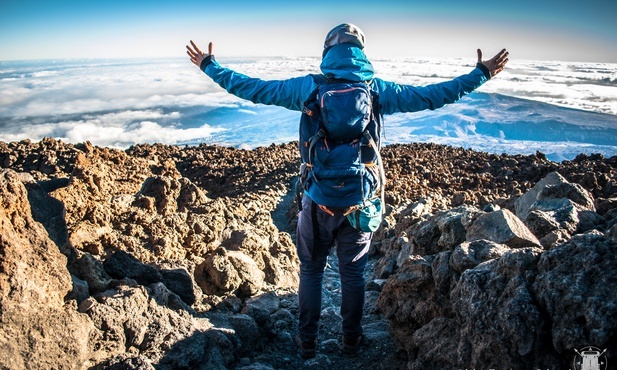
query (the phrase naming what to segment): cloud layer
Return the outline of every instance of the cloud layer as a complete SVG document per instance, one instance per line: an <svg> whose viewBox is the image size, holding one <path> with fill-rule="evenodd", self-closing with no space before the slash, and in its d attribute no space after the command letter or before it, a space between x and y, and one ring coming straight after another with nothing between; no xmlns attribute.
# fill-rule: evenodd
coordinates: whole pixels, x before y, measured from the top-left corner
<svg viewBox="0 0 617 370"><path fill-rule="evenodd" d="M53 137L70 142L90 141L96 145L124 148L137 143L154 143L177 144L207 142L246 147L297 140L298 113L275 107L267 107L246 102L228 94L183 58L163 60L95 60L0 62L0 140L7 141ZM617 155L617 64L511 61L504 72L458 103L436 111L390 116L386 122L386 142L432 141L490 151L527 153L537 147L554 152L554 158L568 158L577 152L596 151L611 155ZM399 58L373 60L378 77L404 84L423 85L447 80L470 71L476 62L472 60L445 59ZM280 79L318 72L319 59L315 58L223 59L222 64L249 75L266 79Z"/></svg>

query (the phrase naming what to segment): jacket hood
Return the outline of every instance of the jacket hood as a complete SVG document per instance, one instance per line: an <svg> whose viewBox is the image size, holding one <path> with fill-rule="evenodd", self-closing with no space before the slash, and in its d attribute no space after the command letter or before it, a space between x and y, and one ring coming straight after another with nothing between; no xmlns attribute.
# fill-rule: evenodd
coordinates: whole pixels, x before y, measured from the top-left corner
<svg viewBox="0 0 617 370"><path fill-rule="evenodd" d="M351 81L369 81L373 79L374 74L374 70L372 65L362 50L354 44L348 43L344 43L335 45L324 50L324 54L320 68L323 74L330 78L339 79L343 79Z"/></svg>

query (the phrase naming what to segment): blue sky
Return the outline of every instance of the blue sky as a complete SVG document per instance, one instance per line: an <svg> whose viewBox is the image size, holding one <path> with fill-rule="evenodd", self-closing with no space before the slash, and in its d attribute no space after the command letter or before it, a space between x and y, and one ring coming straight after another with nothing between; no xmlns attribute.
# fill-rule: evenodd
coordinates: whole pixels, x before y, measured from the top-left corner
<svg viewBox="0 0 617 370"><path fill-rule="evenodd" d="M367 38L366 53L372 58L399 56L430 57L441 56L475 58L475 48L482 48L487 56L506 46L513 58L539 60L584 61L617 63L617 0L512 1L381 1L316 0L297 2L292 0L234 1L156 1L107 0L103 1L64 1L0 0L0 60L83 58L126 58L179 57L185 55L184 47L190 38L204 46L210 41L214 42L216 56L320 56L324 35L334 26L343 22L354 23L364 30Z"/></svg>

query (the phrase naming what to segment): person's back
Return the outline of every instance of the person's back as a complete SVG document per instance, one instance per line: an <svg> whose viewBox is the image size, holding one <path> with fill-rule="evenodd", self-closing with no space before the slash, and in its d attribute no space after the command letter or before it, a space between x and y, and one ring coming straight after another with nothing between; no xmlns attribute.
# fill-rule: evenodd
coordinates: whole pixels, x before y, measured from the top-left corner
<svg viewBox="0 0 617 370"><path fill-rule="evenodd" d="M366 84L379 100L369 111L377 115L372 120L376 126L372 131L372 152L359 150L362 138L354 146L353 139L346 136L349 129L328 133L320 110L315 120L307 119L305 111L301 121L299 146L304 168L303 190L296 234L296 248L300 260L299 309L299 325L296 339L302 358L308 358L316 356L323 275L331 248L336 245L341 281L342 351L356 354L363 338L361 325L365 284L363 274L373 233L347 217L362 207L367 198L374 199L378 188L383 189L385 182L383 171L363 171L362 175L370 185L349 187L350 195L336 190L344 189L352 177L344 178L343 174L352 168L365 168L381 162L378 155L380 147L379 136L382 115L439 108L455 101L476 89L504 68L508 54L504 49L488 61L482 61L482 52L478 49L478 64L470 73L442 83L419 87L399 84L377 78L372 65L364 53L365 36L359 28L351 24L341 24L331 30L326 36L320 69L326 81L341 81L351 84ZM321 83L310 75L279 81L267 81L246 76L220 66L214 58L211 48L208 53L204 53L192 42L187 51L191 61L228 92L256 103L276 105L300 111ZM315 160L333 162L348 155L354 149L361 159L351 166L346 159L340 164L342 171L336 173L327 168L321 172L313 171ZM329 155L333 148L343 144L341 154ZM361 196L351 193L357 188L363 189ZM377 153L369 158L363 158L364 153ZM316 136L315 130L324 129L325 133Z"/></svg>

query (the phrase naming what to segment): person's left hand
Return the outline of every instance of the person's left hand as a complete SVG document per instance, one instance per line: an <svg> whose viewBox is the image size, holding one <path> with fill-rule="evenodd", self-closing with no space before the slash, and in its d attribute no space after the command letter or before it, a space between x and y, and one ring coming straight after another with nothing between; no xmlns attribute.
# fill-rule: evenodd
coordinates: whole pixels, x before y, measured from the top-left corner
<svg viewBox="0 0 617 370"><path fill-rule="evenodd" d="M199 67L204 59L208 56L212 55L213 49L213 44L211 41L209 44L209 48L208 53L203 52L191 39L190 42L191 45L186 45L187 50L187 54L188 54L192 63Z"/></svg>
<svg viewBox="0 0 617 370"><path fill-rule="evenodd" d="M506 49L503 49L492 58L486 61L482 61L482 53L481 49L477 49L478 63L480 63L487 67L490 72L491 77L493 77L504 69L505 65L508 61L508 57L509 53Z"/></svg>

